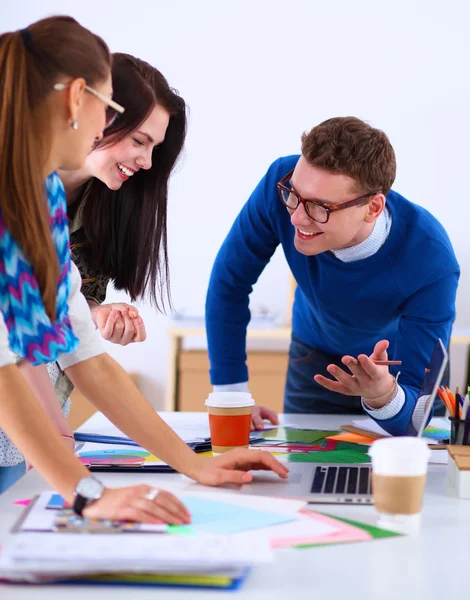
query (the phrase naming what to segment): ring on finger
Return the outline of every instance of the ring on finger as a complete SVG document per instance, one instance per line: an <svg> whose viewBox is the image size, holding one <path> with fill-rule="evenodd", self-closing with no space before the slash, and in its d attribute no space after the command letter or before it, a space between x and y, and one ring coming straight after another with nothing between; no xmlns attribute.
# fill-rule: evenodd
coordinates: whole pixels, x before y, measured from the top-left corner
<svg viewBox="0 0 470 600"><path fill-rule="evenodd" d="M152 501L158 496L159 492L159 490L155 488L151 488L149 492L148 491L144 498Z"/></svg>

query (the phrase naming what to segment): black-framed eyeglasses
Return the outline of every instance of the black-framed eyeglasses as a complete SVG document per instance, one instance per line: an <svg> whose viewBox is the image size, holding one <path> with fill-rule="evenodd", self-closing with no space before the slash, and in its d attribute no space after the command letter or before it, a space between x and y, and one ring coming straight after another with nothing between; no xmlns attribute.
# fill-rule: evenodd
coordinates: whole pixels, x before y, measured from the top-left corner
<svg viewBox="0 0 470 600"><path fill-rule="evenodd" d="M289 211L295 211L301 202L302 203L308 216L313 220L320 223L325 223L329 220L331 213L366 203L374 195L382 193L382 190L375 190L350 201L340 204L332 205L320 201L306 200L301 197L298 193L294 191L289 183L294 171L292 169L277 185L281 201Z"/></svg>

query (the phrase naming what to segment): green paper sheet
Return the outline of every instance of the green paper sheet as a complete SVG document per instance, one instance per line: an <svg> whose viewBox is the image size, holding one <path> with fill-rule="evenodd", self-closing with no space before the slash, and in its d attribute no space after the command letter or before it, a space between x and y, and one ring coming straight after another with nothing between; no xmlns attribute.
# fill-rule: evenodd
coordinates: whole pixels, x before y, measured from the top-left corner
<svg viewBox="0 0 470 600"><path fill-rule="evenodd" d="M369 463L371 459L368 455L360 451L356 450L345 449L345 450L322 451L306 453L291 453L286 456L288 462L307 462L348 464L351 463Z"/></svg>
<svg viewBox="0 0 470 600"><path fill-rule="evenodd" d="M334 449L335 452L341 450L351 450L365 454L368 454L369 446L364 445L351 442L338 441Z"/></svg>
<svg viewBox="0 0 470 600"><path fill-rule="evenodd" d="M168 533L170 534L185 535L196 535L196 532L192 529L190 525L169 525L168 529Z"/></svg>
<svg viewBox="0 0 470 600"><path fill-rule="evenodd" d="M337 519L351 525L362 529L368 532L375 539L379 539L391 537L398 537L403 534L380 528L376 526L371 525L362 523L352 520L341 517L342 518L334 516L333 518ZM327 516L332 516L331 514Z"/></svg>
<svg viewBox="0 0 470 600"><path fill-rule="evenodd" d="M381 539L393 537L398 537L402 535L402 534L394 532L374 526L366 524L334 515L322 513L329 517L348 524L363 530L370 534L372 537L372 539ZM306 549L314 547L323 546L329 546L335 544L312 544L308 545L303 545L295 546L295 548L300 549ZM347 542L337 542L340 543L349 543Z"/></svg>
<svg viewBox="0 0 470 600"><path fill-rule="evenodd" d="M115 583L156 584L189 587L203 587L226 588L230 587L233 582L233 578L226 576L197 574L191 575L168 574L170 575L160 574L136 573L125 573L117 574L112 573L108 574L102 574L78 578L75 580L85 579L91 583L95 582L102 583L106 582Z"/></svg>
<svg viewBox="0 0 470 600"><path fill-rule="evenodd" d="M313 443L323 439L331 435L337 435L340 431L331 431L307 429L294 429L281 427L279 428L263 432L256 432L259 436L266 440L281 442L294 442Z"/></svg>

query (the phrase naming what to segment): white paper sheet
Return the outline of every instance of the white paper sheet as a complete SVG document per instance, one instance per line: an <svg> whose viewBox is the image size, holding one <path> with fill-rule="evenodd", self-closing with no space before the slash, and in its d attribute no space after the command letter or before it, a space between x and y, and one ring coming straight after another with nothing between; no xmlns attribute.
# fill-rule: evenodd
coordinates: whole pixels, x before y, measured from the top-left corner
<svg viewBox="0 0 470 600"><path fill-rule="evenodd" d="M125 452L137 451L148 452L147 450L142 447L138 446L132 446L124 444L109 444L105 443L85 442L81 448L79 452L81 454L87 452L95 452L99 451L106 452L112 450L121 450Z"/></svg>
<svg viewBox="0 0 470 600"><path fill-rule="evenodd" d="M432 450L431 455L429 461L429 463L434 464L443 464L447 465L448 463L448 457L449 457L447 449L441 449L437 450Z"/></svg>
<svg viewBox="0 0 470 600"><path fill-rule="evenodd" d="M264 538L245 537L241 535L233 536L206 535L190 536L165 535L113 534L96 534L84 535L64 533L19 533L11 537L3 548L0 560L0 571L5 571L10 567L27 571L48 573L60 570L86 572L207 572L216 569L238 568L271 562L273 557L269 544Z"/></svg>
<svg viewBox="0 0 470 600"><path fill-rule="evenodd" d="M192 491L189 485L186 490L177 494L179 497L188 496L193 496L210 500L227 503L254 509L261 510L284 515L294 515L298 516L298 512L307 506L307 502L301 500L261 496L236 494L229 492L220 493L219 491L213 492L202 492Z"/></svg>
<svg viewBox="0 0 470 600"><path fill-rule="evenodd" d="M210 436L209 425L207 413L162 412L158 415L187 443L207 438ZM77 430L81 433L98 433L102 435L126 437L124 433L114 426L103 414L99 413L92 416L87 423L83 425ZM278 427L265 422L265 430L274 429Z"/></svg>

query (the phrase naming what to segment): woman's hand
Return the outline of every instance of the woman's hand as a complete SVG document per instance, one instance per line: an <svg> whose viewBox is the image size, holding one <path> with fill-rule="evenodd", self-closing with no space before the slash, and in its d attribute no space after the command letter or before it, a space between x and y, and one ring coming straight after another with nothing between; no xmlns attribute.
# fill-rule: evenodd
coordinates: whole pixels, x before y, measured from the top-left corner
<svg viewBox="0 0 470 600"><path fill-rule="evenodd" d="M179 499L169 492L162 490L158 490L147 485L138 485L124 488L106 488L101 498L93 502L83 510L83 515L88 518L132 521L146 523L166 523L174 525L183 525L191 522L191 515Z"/></svg>
<svg viewBox="0 0 470 600"><path fill-rule="evenodd" d="M125 303L115 303L99 305L94 303L90 305L93 320L100 331L103 338L108 341L125 346L131 343L144 341L146 337L145 325L136 308Z"/></svg>
<svg viewBox="0 0 470 600"><path fill-rule="evenodd" d="M194 477L199 483L212 486L216 486L228 483L241 485L252 481L253 475L247 472L250 470L260 470L273 471L278 474L280 478L287 479L289 469L268 452L259 450L235 449L212 458L207 458L199 457L200 461Z"/></svg>
<svg viewBox="0 0 470 600"><path fill-rule="evenodd" d="M342 362L352 374L349 374L336 365L328 365L327 370L337 381L333 381L321 375L315 375L314 380L324 387L332 391L347 395L360 396L366 399L368 404L375 408L380 408L390 401L395 390L395 381L387 366L379 366L374 364L373 360L388 361L387 349L390 343L386 340L381 340L376 344L373 352L369 357L363 354L355 358L351 356L343 356ZM381 400L373 402L376 398Z"/></svg>

